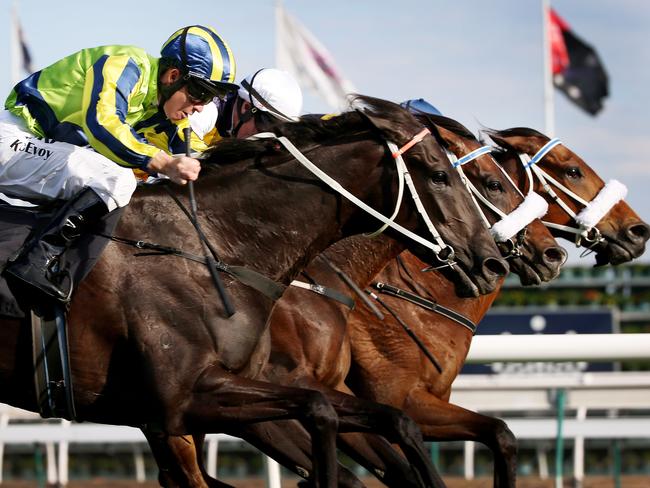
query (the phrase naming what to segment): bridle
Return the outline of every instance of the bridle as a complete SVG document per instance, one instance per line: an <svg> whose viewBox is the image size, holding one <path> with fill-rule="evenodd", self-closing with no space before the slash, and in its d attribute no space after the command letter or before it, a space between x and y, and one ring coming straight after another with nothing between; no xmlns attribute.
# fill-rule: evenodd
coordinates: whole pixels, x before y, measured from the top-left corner
<svg viewBox="0 0 650 488"><path fill-rule="evenodd" d="M584 246L586 249L582 255L592 252L594 247L605 240L598 228L597 225L613 206L625 197L628 188L617 180L610 180L591 201L587 201L559 182L538 166L542 160L554 147L563 143L557 138L553 138L537 151L532 158L527 154L518 152L518 157L526 172L529 183L529 194L534 186L534 176L538 179L544 190L564 211L574 222L576 226L569 226L542 221L547 227L574 234L576 247ZM555 186L563 194L581 204L584 208L577 213L558 194L551 185Z"/></svg>
<svg viewBox="0 0 650 488"><path fill-rule="evenodd" d="M398 195L394 213L388 218L362 201L345 189L335 180L326 174L297 149L290 140L283 136L278 136L270 132L256 134L253 138L273 138L282 144L297 161L332 189L357 206L383 223L382 227L368 236L376 236L389 227L393 229L432 251L436 259L442 263L440 267L431 269L438 269L444 267L454 268L457 264L454 259L455 253L452 247L444 241L432 222L423 205L404 161L402 155L425 138L431 132L425 128L413 136L400 148L392 142L385 141L395 161L398 177ZM394 221L400 209L404 191L405 183L408 188L412 199L420 216L424 221L433 240L426 239L405 228Z"/></svg>
<svg viewBox="0 0 650 488"><path fill-rule="evenodd" d="M459 159L455 154L445 147L446 153L453 167L459 174L462 181L467 189L482 220L491 233L497 243L503 245L506 258L515 258L521 256L527 226L534 220L542 217L547 211L548 205L544 199L537 194L531 191L517 207L508 213L504 212L482 194L464 173L463 166L481 156L490 154L493 149L489 146L485 145L474 150ZM499 220L492 225L488 219L483 208L486 207L498 216ZM490 156L491 160L501 172L505 173L502 167ZM507 179L517 192L521 193L509 176Z"/></svg>

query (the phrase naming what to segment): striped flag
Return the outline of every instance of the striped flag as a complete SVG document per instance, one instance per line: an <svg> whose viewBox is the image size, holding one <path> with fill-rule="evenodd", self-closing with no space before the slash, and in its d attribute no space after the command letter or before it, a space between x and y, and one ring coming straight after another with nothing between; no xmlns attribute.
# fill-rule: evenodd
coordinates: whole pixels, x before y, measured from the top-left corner
<svg viewBox="0 0 650 488"><path fill-rule="evenodd" d="M346 95L356 91L351 82L344 77L327 50L305 27L286 11L279 1L276 8L276 63L278 68L283 69L293 74L303 87L312 91L323 98L332 109L339 110L347 107Z"/></svg>
<svg viewBox="0 0 650 488"><path fill-rule="evenodd" d="M11 72L12 84L15 84L22 80L27 75L33 73L32 58L28 47L25 38L15 6L12 10L11 57Z"/></svg>

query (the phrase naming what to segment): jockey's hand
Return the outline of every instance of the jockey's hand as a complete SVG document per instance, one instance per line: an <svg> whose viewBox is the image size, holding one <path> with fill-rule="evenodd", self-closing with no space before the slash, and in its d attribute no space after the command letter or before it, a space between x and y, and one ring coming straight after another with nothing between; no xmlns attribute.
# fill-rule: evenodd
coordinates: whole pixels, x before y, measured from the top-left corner
<svg viewBox="0 0 650 488"><path fill-rule="evenodd" d="M186 156L173 157L163 151L159 151L150 161L147 167L150 171L163 174L167 176L174 182L183 185L190 181L196 180L201 169L200 162L196 159Z"/></svg>

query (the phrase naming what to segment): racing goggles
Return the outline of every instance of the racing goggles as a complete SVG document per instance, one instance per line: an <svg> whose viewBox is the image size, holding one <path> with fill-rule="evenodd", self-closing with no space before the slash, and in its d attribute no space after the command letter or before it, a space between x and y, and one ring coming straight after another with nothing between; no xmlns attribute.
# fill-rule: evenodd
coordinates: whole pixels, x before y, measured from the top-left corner
<svg viewBox="0 0 650 488"><path fill-rule="evenodd" d="M216 82L207 78L189 73L186 77L186 85L187 92L193 103L205 105L214 99L215 97L223 100L230 94L234 92L239 88L234 84L228 84Z"/></svg>

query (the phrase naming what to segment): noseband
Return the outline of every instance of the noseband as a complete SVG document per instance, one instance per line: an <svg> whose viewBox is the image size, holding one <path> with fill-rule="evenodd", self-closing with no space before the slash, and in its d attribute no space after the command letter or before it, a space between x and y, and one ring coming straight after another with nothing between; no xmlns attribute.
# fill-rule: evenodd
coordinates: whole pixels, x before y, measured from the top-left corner
<svg viewBox="0 0 650 488"><path fill-rule="evenodd" d="M575 234L575 243L577 247L584 246L588 249L581 255L587 255L596 245L605 240L596 226L615 204L624 198L627 192L626 186L616 180L610 180L591 201L587 201L559 182L538 166L541 161L555 146L563 143L557 138L553 138L540 149L532 158L524 153L518 153L519 158L527 173L529 184L529 192L533 187L533 174L537 177L544 190L572 219L576 223L576 227L567 226L548 222L543 223L548 227ZM568 196L585 207L578 213L574 212L564 200L556 193L551 184Z"/></svg>

